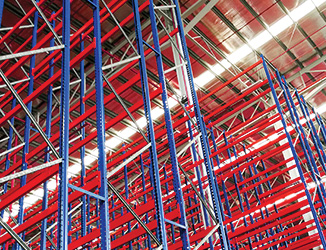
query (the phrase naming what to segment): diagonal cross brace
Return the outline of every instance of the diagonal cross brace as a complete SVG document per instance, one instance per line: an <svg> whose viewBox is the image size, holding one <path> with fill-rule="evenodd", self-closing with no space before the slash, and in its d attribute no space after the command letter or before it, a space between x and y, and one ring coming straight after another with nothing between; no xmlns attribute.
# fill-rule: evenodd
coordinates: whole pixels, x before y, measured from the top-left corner
<svg viewBox="0 0 326 250"><path fill-rule="evenodd" d="M31 250L31 249L18 235L1 217L0 216L0 223L1 227L2 227L7 231L9 235L11 235L14 240L23 248L21 249L27 250Z"/></svg>
<svg viewBox="0 0 326 250"><path fill-rule="evenodd" d="M7 78L1 69L0 70L0 76L3 80L6 85L23 109L28 117L29 117L31 121L39 132L41 136L47 144L52 151L56 158L59 159L60 157L58 153L53 145L49 139L46 135L43 130L29 110L21 98L16 91L12 86Z"/></svg>

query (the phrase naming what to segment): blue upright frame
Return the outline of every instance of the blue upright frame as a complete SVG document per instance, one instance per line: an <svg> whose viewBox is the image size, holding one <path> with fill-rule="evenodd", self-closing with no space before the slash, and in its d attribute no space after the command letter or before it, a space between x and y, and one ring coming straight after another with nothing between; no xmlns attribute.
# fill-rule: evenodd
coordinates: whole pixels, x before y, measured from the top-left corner
<svg viewBox="0 0 326 250"><path fill-rule="evenodd" d="M180 175L178 165L174 136L172 122L169 105L168 104L168 98L163 66L162 57L159 41L159 38L157 29L157 25L154 6L153 0L149 0L149 8L153 40L155 49L155 54L159 79L162 90L162 100L164 112L165 123L167 131L167 135L169 147L171 164L171 168L173 177L173 186L176 196L177 201L179 205L180 213L180 224L186 228L179 228L182 242L183 244L183 249L190 249L190 245L188 227L186 216L185 207L181 185Z"/></svg>
<svg viewBox="0 0 326 250"><path fill-rule="evenodd" d="M29 151L29 142L31 126L31 121L27 114L26 115L25 121L24 138L24 143L22 158L22 164L21 171L26 170L28 165L27 160L26 158ZM30 96L34 90L34 77L33 72L32 72L35 67L35 55L33 55L30 60L29 78L28 91L27 91ZM38 16L38 11L35 11L34 16L33 25L34 25L32 33L32 40L31 47L34 48L37 42L37 38ZM17 220L18 224L22 224L24 220L23 221L24 215L24 196L19 199L19 209L18 216ZM20 185L21 187L25 185L26 185L26 175L25 175L20 178ZM13 247L14 250L18 250L22 249L20 245L16 242ZM31 112L32 110L32 102L29 102L27 105L28 110ZM20 237L24 239L24 233L20 233Z"/></svg>
<svg viewBox="0 0 326 250"><path fill-rule="evenodd" d="M311 196L307 188L307 186L301 166L297 155L290 135L287 129L287 125L284 118L282 111L282 109L275 90L271 77L269 73L267 65L265 61L265 59L262 54L261 56L263 63L263 65L269 84L272 94L274 100L278 111L281 117L281 121L292 153L294 160L300 176L300 178L305 188L305 193L312 213L317 229L322 244L324 249L326 249L326 243L324 235L321 227L319 223L317 214L313 204Z"/></svg>
<svg viewBox="0 0 326 250"><path fill-rule="evenodd" d="M58 209L58 227L57 248L60 250L68 250L68 224L67 226L68 218L68 178L69 156L69 107L70 85L69 87L70 79L70 0L63 0L63 21L62 40L64 47L62 54L62 65L61 88L61 96L60 119L60 129L59 150L59 154L62 159L62 161L59 166Z"/></svg>
<svg viewBox="0 0 326 250"><path fill-rule="evenodd" d="M139 56L140 54L139 64L141 80L143 99L144 105L144 109L147 122L147 130L148 138L151 144L150 151L151 164L150 171L153 177L153 183L152 183L154 191L154 197L156 213L157 226L158 238L162 245L164 250L168 249L167 243L166 230L164 216L164 211L162 199L162 195L157 155L156 144L155 139L153 122L151 114L151 110L150 99L145 59L144 52L140 18L137 0L132 0L133 6L135 29L136 35L137 49Z"/></svg>
<svg viewBox="0 0 326 250"><path fill-rule="evenodd" d="M84 61L83 59L80 63L80 80L81 78L80 87L80 115L84 114L85 112L85 104L83 98L84 100L85 94L85 76ZM86 200L87 200L85 195L82 196L81 218L81 235L82 237L86 235ZM85 159L85 146L80 147L81 170L81 187L83 187L85 183L84 182L85 174L86 176L85 162L84 157ZM85 139L85 121L82 121L80 125L81 129L81 140ZM84 49L83 33L80 36L80 51L82 52Z"/></svg>
<svg viewBox="0 0 326 250"><path fill-rule="evenodd" d="M46 135L49 139L51 136L51 131L52 109L52 101L53 87L54 86L50 85L48 91L47 100L47 104L46 125ZM47 226L47 218L45 218L42 222L41 228L41 232L40 249L46 249L46 236L47 234L46 230ZM44 191L42 205L42 209L43 211L48 208L48 197L47 182L46 180L43 186ZM51 59L49 65L50 66L49 71L49 79L53 76L54 72L54 59ZM50 155L49 148L48 146L45 150L46 154L44 158L45 163L50 161ZM54 47L54 38L52 38L50 42L50 47ZM55 20L53 20L51 24L54 29L55 26ZM55 15L53 11L52 16ZM54 52L52 51L49 53L51 54Z"/></svg>
<svg viewBox="0 0 326 250"><path fill-rule="evenodd" d="M100 10L99 0L93 0L94 36L96 40L95 43L95 77L96 99L96 115L97 137L97 145L99 153L98 160L98 166L100 174L100 181L101 185L99 189L99 195L103 197L103 200L99 200L100 225L101 237L101 250L107 250L111 249L110 245L109 224L109 212L107 178L106 156L105 147L105 127L104 102L103 83L102 60L101 31L100 15L99 8Z"/></svg>
<svg viewBox="0 0 326 250"><path fill-rule="evenodd" d="M217 219L220 223L221 227L219 227L219 234L221 245L223 250L230 250L230 244L226 232L226 228L223 224L222 215L222 209L219 205L218 200L219 191L216 187L212 171L209 155L209 146L201 133L200 139L203 152L204 161L208 177L211 196L213 203L214 212ZM199 130L206 133L206 129L201 118L201 114L197 96L196 94L191 66L184 33L183 27L183 23L181 19L181 15L178 0L173 0L175 7L176 18L177 22L177 26L179 31L181 43L183 55L186 60L187 64L186 63L187 74L190 86L192 100L193 102L196 119L198 126Z"/></svg>

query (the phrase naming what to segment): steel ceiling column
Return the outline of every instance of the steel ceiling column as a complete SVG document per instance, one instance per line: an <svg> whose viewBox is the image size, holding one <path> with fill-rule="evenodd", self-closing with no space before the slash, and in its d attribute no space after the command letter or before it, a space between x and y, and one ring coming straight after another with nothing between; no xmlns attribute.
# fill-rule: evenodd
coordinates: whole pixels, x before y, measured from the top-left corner
<svg viewBox="0 0 326 250"><path fill-rule="evenodd" d="M70 0L63 0L63 23L62 40L64 47L62 54L62 64L61 87L61 96L60 119L60 133L59 144L60 142L59 152L62 162L59 166L58 209L58 229L57 248L60 250L68 250L68 178L69 156L69 104L70 88L69 84L70 80Z"/></svg>
<svg viewBox="0 0 326 250"><path fill-rule="evenodd" d="M96 117L97 135L98 159L98 169L100 173L100 180L99 195L103 197L103 200L99 200L100 223L101 239L101 250L107 250L111 249L110 245L109 224L108 196L107 175L106 161L105 142L105 127L104 102L103 83L102 60L101 30L100 15L100 9L99 0L93 0L93 11L94 29L95 49L94 53L95 55L95 77L96 99Z"/></svg>
<svg viewBox="0 0 326 250"><path fill-rule="evenodd" d="M226 229L223 224L221 208L218 203L218 189L216 188L209 156L207 141L203 137L203 133L200 138L204 159L204 161L208 177L210 190L214 208L214 213L220 224L219 236L222 248L226 250L230 249L230 245L227 236ZM192 71L188 52L181 17L178 1L177 0L173 0L173 2L176 6L175 10L176 14L177 23L180 35L182 49L185 58L187 62L186 68L187 70L187 74L189 81L194 108L197 122L199 130L203 132L206 128L203 123L203 121L201 118L201 114L197 96L195 90Z"/></svg>
<svg viewBox="0 0 326 250"><path fill-rule="evenodd" d="M153 181L152 185L154 190L154 197L155 203L156 215L158 234L158 238L160 241L164 250L168 248L167 243L166 230L164 216L164 211L162 199L162 194L161 187L159 170L157 158L157 154L155 138L153 122L151 114L151 110L150 99L146 67L143 44L143 40L142 35L140 18L138 4L138 0L132 0L133 8L135 28L137 46L138 54L140 55L139 64L141 78L142 90L144 105L144 109L147 122L147 128L148 138L151 144L150 150L150 154L151 164L150 171L153 177Z"/></svg>

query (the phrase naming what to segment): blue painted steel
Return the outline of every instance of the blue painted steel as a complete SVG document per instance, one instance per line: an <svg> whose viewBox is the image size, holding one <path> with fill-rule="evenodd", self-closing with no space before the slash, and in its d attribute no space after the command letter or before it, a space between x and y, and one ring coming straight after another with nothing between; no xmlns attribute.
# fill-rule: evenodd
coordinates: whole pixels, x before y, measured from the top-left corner
<svg viewBox="0 0 326 250"><path fill-rule="evenodd" d="M167 219L165 217L165 221L170 224L174 225L182 229L186 229L186 227L185 226L175 222Z"/></svg>
<svg viewBox="0 0 326 250"><path fill-rule="evenodd" d="M260 202L258 189L256 185L255 188L254 188L257 201L260 206L261 203ZM254 176L251 166L249 166L249 169L250 177L253 177ZM256 183L256 179L253 179L252 182L254 184ZM246 161L249 162L249 159Z"/></svg>
<svg viewBox="0 0 326 250"><path fill-rule="evenodd" d="M97 8L97 5L95 4L94 3L92 0L87 0L87 1L91 6L92 4L92 8Z"/></svg>
<svg viewBox="0 0 326 250"><path fill-rule="evenodd" d="M53 87L54 86L50 85L48 91L47 100L47 104L46 125L46 130L45 132L47 137L50 138L51 136L51 130L52 108L52 101ZM41 230L40 249L46 249L46 238L47 218L46 218L42 221ZM47 185L47 181L46 181L43 186L44 194L43 193L42 209L43 211L48 208L48 196ZM50 66L49 71L49 78L51 78L52 77L54 73L54 69L53 65L54 59L51 59L49 65ZM46 152L44 161L45 163L50 161L50 157L49 148L48 146L45 150L45 152ZM50 41L50 47L54 47L54 39L53 37ZM53 20L51 24L54 29L55 26L55 21ZM54 52L52 51L49 53L51 54ZM53 11L52 15L53 17L54 13Z"/></svg>
<svg viewBox="0 0 326 250"><path fill-rule="evenodd" d="M40 132L36 129L32 127L30 127L30 130L35 132L38 133Z"/></svg>
<svg viewBox="0 0 326 250"><path fill-rule="evenodd" d="M10 150L12 148L13 134L13 130L11 126L9 128L9 135L7 147L7 150ZM5 170L8 170L10 166L10 154L8 154L6 155L5 166ZM3 187L3 193L5 194L7 191L8 187L8 183L5 183ZM16 99L13 99L12 104L12 110L16 105ZM11 124L14 125L14 118L13 116L10 120ZM1 218L3 218L4 214L4 210L2 210L0 214ZM2 246L3 249L5 249L5 242ZM1 231L1 226L0 229Z"/></svg>
<svg viewBox="0 0 326 250"><path fill-rule="evenodd" d="M302 107L304 108L305 112L305 116L307 120L307 122L309 126L312 131L312 138L314 142L316 149L318 153L319 158L320 158L323 169L326 173L326 169L325 165L326 161L326 156L322 145L317 132L310 115L307 104L305 101L304 97L302 95L300 96ZM303 112L304 114L304 111Z"/></svg>
<svg viewBox="0 0 326 250"><path fill-rule="evenodd" d="M326 142L326 132L324 124L322 119L318 113L316 112L314 108L313 107L313 111L315 115L320 128L320 132L321 131L324 142Z"/></svg>
<svg viewBox="0 0 326 250"><path fill-rule="evenodd" d="M209 157L209 153L210 153L208 140L205 139L208 138L206 127L202 116L200 114L199 122L200 120L200 125L199 127L202 134L201 137L201 142L204 158L204 160L209 181L209 185L211 194L211 198L213 202L213 206L215 215L219 222L222 227L219 227L218 230L222 248L226 247L230 248L230 244L228 240L226 232L226 228L223 223L224 217L223 213L223 209L220 196L219 188L217 185L216 177L212 167L211 162ZM223 241L224 238L227 244L228 245L224 245ZM197 97L195 92L194 96L195 95L197 101ZM205 157L207 159L207 163L205 159ZM223 235L225 235L225 239ZM199 108L199 103L198 106Z"/></svg>
<svg viewBox="0 0 326 250"><path fill-rule="evenodd" d="M305 189L305 193L312 213L317 229L323 248L326 248L326 244L325 237L324 237L322 229L319 223L317 214L313 204L312 199L308 190L307 191L307 186L301 166L298 158L290 135L286 128L287 128L287 125L284 119L281 106L280 105L273 83L266 64L265 60L263 56L261 56L263 62L263 66L267 77L272 94L277 107L277 109L281 117L281 120L289 145L297 167L300 177L301 180L304 185Z"/></svg>
<svg viewBox="0 0 326 250"><path fill-rule="evenodd" d="M263 160L261 160L261 162L264 172L266 169L266 168L265 164ZM267 180L267 185L270 190L272 189L271 186L270 182L271 181ZM265 172L265 177L268 178L268 174L266 173Z"/></svg>
<svg viewBox="0 0 326 250"><path fill-rule="evenodd" d="M232 217L231 212L230 206L229 204L229 200L227 194L227 192L224 180L220 181L222 182L222 187L223 195L225 200L225 204L227 212L228 217L230 218ZM234 226L232 222L230 222L231 230L233 232L235 231ZM214 149L216 149L217 151L217 149L215 141L215 137L214 140L214 144L213 142ZM224 130L223 133L224 139L226 139ZM219 160L217 156L217 161L219 167ZM227 143L227 142L228 141L224 142ZM215 143L215 147L214 145Z"/></svg>
<svg viewBox="0 0 326 250"><path fill-rule="evenodd" d="M120 211L121 216L123 216L124 212L123 207L122 208L121 206ZM125 233L123 229L122 231L122 235L125 235Z"/></svg>
<svg viewBox="0 0 326 250"><path fill-rule="evenodd" d="M86 211L87 209L86 213L87 217L87 221L90 221L90 215L91 217L90 208L90 196L87 196L87 202ZM90 233L91 231L91 225L88 225L87 229L87 233ZM87 248L90 249L90 248L91 247Z"/></svg>
<svg viewBox="0 0 326 250"><path fill-rule="evenodd" d="M282 232L284 232L284 228L281 222L279 225ZM287 247L288 247L288 243L286 240L285 242L281 244L281 246L284 245ZM279 213L277 208L275 204L274 205L274 209L276 213ZM283 235L282 238L286 238L286 235ZM278 220L281 220L280 216L279 218L278 216Z"/></svg>
<svg viewBox="0 0 326 250"><path fill-rule="evenodd" d="M198 183L200 194L203 200L206 201L206 200L205 196L201 179L201 174L198 166L195 167L196 174L198 181ZM197 156L196 152L195 143L192 143L191 146L191 151L193 159L193 163L197 161ZM209 220L206 208L203 205L202 208L204 216L204 221L206 226L209 226ZM193 141L193 134L190 121L188 119L187 123L187 126L189 130L189 132L190 140ZM214 249L213 244L212 237L209 237L209 244L211 249Z"/></svg>
<svg viewBox="0 0 326 250"><path fill-rule="evenodd" d="M142 177L142 186L144 193L146 190L146 186L145 177L144 166L142 157L142 153L139 157L140 159L141 170L142 174L141 179ZM147 237L147 241L145 243L145 247L149 247L147 248L151 249L151 238L148 233L147 235L146 233ZM145 223L148 223L149 221L148 211L145 216ZM147 194L145 193L143 197L144 197L144 202L146 205L147 201Z"/></svg>
<svg viewBox="0 0 326 250"><path fill-rule="evenodd" d="M216 175L214 171L214 163L213 158L210 158L210 162L211 164L213 177L215 184L216 191L218 195L217 195L219 207L221 208L222 221L225 221L224 209L221 198L220 193L218 189L218 183ZM211 150L209 146L210 145L209 141L209 137L207 131L208 130L209 130L206 126L205 122L204 121L204 116L201 116L203 127L204 125L204 137L208 146L208 150L211 155ZM218 230L220 230L219 228Z"/></svg>
<svg viewBox="0 0 326 250"><path fill-rule="evenodd" d="M156 46L156 49L155 49L145 41L143 41L144 44L154 52L157 54L155 55L159 55L160 54L159 49L158 51Z"/></svg>
<svg viewBox="0 0 326 250"><path fill-rule="evenodd" d="M240 207L241 212L244 212L244 210L241 194L240 196L240 191L236 175L237 174L233 173L233 178L235 187L237 194ZM225 131L223 131L223 136L225 143L225 144L227 147L229 143L225 133ZM227 152L230 162L232 162L232 158L230 148L227 148ZM250 249L252 249L251 243L251 239L249 238L248 237L249 245ZM245 216L243 219L246 227L248 226L247 223ZM233 147L235 158L237 158L237 157L234 145ZM239 170L239 174L241 177L241 173ZM238 249L238 245L236 245L236 249ZM231 222L231 229L232 227L233 226ZM238 163L237 166L239 167ZM234 169L233 166L232 169Z"/></svg>
<svg viewBox="0 0 326 250"><path fill-rule="evenodd" d="M2 19L4 7L4 0L0 0L0 27L2 27Z"/></svg>
<svg viewBox="0 0 326 250"><path fill-rule="evenodd" d="M248 198L247 192L244 192L244 199L248 210L250 210L250 204ZM237 160L238 158L236 148L234 144L232 147L235 159ZM244 180L242 174L240 170L238 172L240 180L241 183ZM248 240L250 249L254 249L252 247L252 242L250 237L248 237ZM248 227L248 225L245 215L243 218L245 226ZM251 223L253 221L252 216L250 213L249 215ZM240 187L243 188L245 188L245 186L243 183ZM237 167L239 167L239 163L237 163ZM237 187L239 188L239 186Z"/></svg>
<svg viewBox="0 0 326 250"><path fill-rule="evenodd" d="M187 193L187 195L189 195L187 201L188 199L188 206L191 207L192 207L192 199L190 195L189 194L190 190L189 189L188 187L186 191ZM191 217L191 220L192 230L194 234L196 234L195 225L195 219L192 215ZM197 210L195 209L191 209L190 212L191 215ZM187 179L185 179L185 180L185 184L187 187L188 183Z"/></svg>
<svg viewBox="0 0 326 250"><path fill-rule="evenodd" d="M255 192L255 196L259 205L260 205L260 200L258 195L258 191L257 187L254 188ZM253 173L250 164L248 168L249 169L250 177L254 176L253 175ZM254 224L254 220L252 215L250 213L249 216L251 224ZM241 146L243 146L243 150L245 155L246 155L246 148L244 144ZM258 239L256 234L253 236L255 237L255 241L258 242ZM250 162L248 158L247 159L246 161L249 163ZM255 184L255 180L253 178L253 184ZM248 210L250 209L250 205L249 203Z"/></svg>
<svg viewBox="0 0 326 250"><path fill-rule="evenodd" d="M189 195L190 191L188 187L186 191L187 193L188 196L189 194L187 201L188 199L188 206L191 207L192 207L192 197ZM196 234L195 224L195 220L194 216L191 216L191 222L192 228L193 233ZM196 212L196 209L191 209L190 212L191 215L195 212ZM188 182L186 178L185 181L185 185L188 186ZM195 195L194 198L196 197Z"/></svg>
<svg viewBox="0 0 326 250"><path fill-rule="evenodd" d="M199 202L197 197L196 194L193 194L193 199L195 204L197 205ZM197 213L197 222L200 223L201 222L200 215L201 214ZM195 210L195 212L199 212L200 211L200 207L198 206Z"/></svg>
<svg viewBox="0 0 326 250"><path fill-rule="evenodd" d="M299 116L297 113L293 99L292 99L288 88L285 83L286 83L285 78L283 78L284 82L283 84L282 80L278 71L276 71L279 84L281 86L286 103L289 108L291 118L295 123L295 128L298 134L300 143L303 149L304 155L307 161L308 167L311 173L312 178L316 185L317 189L317 193L321 201L324 208L326 208L325 205L326 205L323 196L326 198L326 193L323 185L320 185L321 178L311 148L305 134L305 132L300 122ZM300 100L299 99L299 103L302 109L304 107L300 104ZM323 164L323 161L320 162ZM297 95L297 90L296 93Z"/></svg>
<svg viewBox="0 0 326 250"><path fill-rule="evenodd" d="M186 63L187 74L189 82L194 109L199 130L204 133L206 129L202 122L200 109L195 89L193 80L193 76L191 66L190 68L191 63L190 61L186 43L185 36L183 28L183 23L181 19L181 15L178 0L173 0L173 2L176 7L174 8L175 10L177 25L179 32L183 55L186 60L187 64ZM206 168L213 205L215 215L219 222L223 222L222 221L222 213L221 208L218 203L218 198L217 196L219 191L216 187L214 180L211 166L209 156L208 146L206 142L203 137L203 134L200 137L201 144L203 152L205 166ZM225 226L221 223L220 223L221 227L219 229L219 235L221 242L222 249L228 250L230 247L229 241L227 235Z"/></svg>
<svg viewBox="0 0 326 250"><path fill-rule="evenodd" d="M59 152L62 161L59 166L59 176L58 199L58 223L57 246L59 250L68 250L68 178L69 156L69 104L70 88L69 84L70 80L70 0L63 0L63 21L62 42L64 47L62 54L62 65L61 88L60 125Z"/></svg>
<svg viewBox="0 0 326 250"><path fill-rule="evenodd" d="M31 122L30 119L26 113L25 121L24 138L25 145L24 143L22 158L22 164L21 171L26 170L28 165L26 157L29 152L29 142L31 126ZM30 78L27 92L29 96L30 95L31 95L34 89L33 90L34 82L34 77L32 72L35 67L35 55L33 55L30 60L29 78ZM37 42L37 32L38 16L38 12L37 10L34 14L34 18L33 23L34 25L32 33L32 42L31 47L34 48ZM19 210L17 220L18 224L22 224L24 220L23 221L24 215L24 196L19 199ZM26 175L25 175L20 178L20 187L26 185ZM16 242L13 247L14 250L18 250L22 249L20 245ZM32 102L28 102L30 103L27 103L27 107L30 112L32 111ZM19 237L24 238L24 233L21 233Z"/></svg>
<svg viewBox="0 0 326 250"><path fill-rule="evenodd" d="M256 164L253 163L253 168L255 176L256 175L258 175L257 167ZM261 182L258 186L260 194L263 194L264 193L263 190ZM258 182L259 184L260 181L258 177L256 178L256 182ZM251 157L252 159L253 161L253 156Z"/></svg>
<svg viewBox="0 0 326 250"><path fill-rule="evenodd" d="M149 0L149 9L151 22L152 34L153 41L156 53L156 61L160 84L162 89L162 98L164 113L165 122L167 131L167 135L170 154L171 167L173 179L172 180L177 202L179 206L180 213L179 224L184 225L180 229L180 235L183 245L183 249L190 249L190 243L189 239L188 226L186 216L185 207L181 184L176 151L173 128L169 105L168 104L168 98L163 66L161 50L160 48L158 32L153 0Z"/></svg>
<svg viewBox="0 0 326 250"><path fill-rule="evenodd" d="M126 200L130 199L129 198L129 194L128 181L128 174L127 163L124 167L124 178L125 188L125 192ZM128 232L131 232L131 224L132 223L128 222ZM129 241L129 249L132 249L132 241ZM123 143L122 147L126 146ZM124 149L123 154L125 154L125 150ZM129 211L126 212L129 213Z"/></svg>
<svg viewBox="0 0 326 250"><path fill-rule="evenodd" d="M80 87L80 115L84 114L85 112L85 104L83 98L84 100L85 94L85 76L84 61L83 59L80 63L80 80L81 78ZM82 196L81 218L81 236L85 236L86 234L86 221L90 221L86 219L86 196ZM81 174L80 178L81 182L81 187L85 186L84 179L86 175L85 160L84 161L85 155L85 146L82 146L80 149L81 170ZM81 129L81 136L80 140L84 140L85 136L85 121L82 121L80 125ZM84 47L83 34L81 34L80 37L80 51L82 52L84 51Z"/></svg>
<svg viewBox="0 0 326 250"><path fill-rule="evenodd" d="M239 188L237 178L235 173L233 173L234 184L235 186L238 198L241 211L242 211L243 213L244 209L242 202L242 197L241 197ZM229 144L227 138L225 134L225 131L223 131L223 135L226 147ZM230 162L232 161L231 153L230 148L227 148L227 152ZM233 170L233 165L231 169Z"/></svg>
<svg viewBox="0 0 326 250"><path fill-rule="evenodd" d="M151 163L150 171L153 177L153 183L152 181L156 213L158 238L162 245L164 250L168 249L167 244L166 229L164 219L164 211L162 199L162 195L160 179L157 157L156 145L154 131L153 123L151 115L151 111L149 91L146 69L145 57L144 55L143 40L141 31L140 14L139 16L138 1L136 0L132 0L135 26L137 47L138 53L140 56L139 64L141 80L145 114L147 121L147 130L148 138L151 143L150 151Z"/></svg>
<svg viewBox="0 0 326 250"><path fill-rule="evenodd" d="M106 250L110 249L109 221L108 200L107 173L106 163L105 142L105 127L104 104L103 84L102 59L101 32L100 15L99 11L100 9L99 0L93 0L93 2L96 7L93 8L94 30L95 44L96 45L94 53L95 55L95 77L96 99L96 114L97 136L97 144L99 155L98 159L98 163L100 174L100 181L101 185L99 189L99 195L105 199L99 201L101 228L100 226L101 234L101 249Z"/></svg>
<svg viewBox="0 0 326 250"><path fill-rule="evenodd" d="M81 188L73 185L72 184L68 184L68 187L74 190L81 192L90 196L96 199L98 199L103 201L106 199L100 195L98 195L94 193Z"/></svg>
<svg viewBox="0 0 326 250"><path fill-rule="evenodd" d="M231 212L228 199L226 188L224 180L221 180L222 186L223 195L225 200L225 204L227 212L228 217L231 218ZM212 128L208 130L210 130L210 131L213 144L213 148L216 153L217 151L217 147L214 134L213 128ZM217 154L215 157L217 164L217 165L219 169L220 162ZM231 230L233 233L234 231L234 226L232 222L230 222ZM225 220L225 216L223 212L223 221ZM209 120L209 124L211 123Z"/></svg>
<svg viewBox="0 0 326 250"><path fill-rule="evenodd" d="M267 170L266 169L266 168L265 164L263 160L261 160L261 163L263 167L263 171ZM268 185L269 190L273 190L272 189L269 179L267 182L267 187ZM273 206L276 213L278 213L278 210L274 202ZM279 225L281 229L282 233L284 230L282 223L279 224ZM265 177L268 178L268 174L266 173L265 172ZM287 241L285 241L285 245L288 246ZM283 235L282 238L285 238L285 235ZM278 218L279 220L281 219L279 218ZM282 242L281 246L283 244Z"/></svg>
<svg viewBox="0 0 326 250"><path fill-rule="evenodd" d="M72 215L70 214L68 214L68 232L71 231L72 227ZM72 239L71 235L68 235L68 245L70 244ZM73 209L72 208L72 206L69 202L68 207L69 210ZM68 190L68 195L69 195L73 192L71 191L69 192ZM69 178L69 181L71 181L71 178ZM68 186L69 188L69 183Z"/></svg>
<svg viewBox="0 0 326 250"><path fill-rule="evenodd" d="M53 239L53 234L54 228L51 228L50 233L50 237L52 241ZM51 243L50 248L50 250L53 250L53 247ZM54 222L51 223L51 224L52 225Z"/></svg>
<svg viewBox="0 0 326 250"><path fill-rule="evenodd" d="M145 177L144 166L143 162L142 155L140 155L140 162L142 174L142 185L143 191L146 191L146 186ZM148 195L144 194L144 202L147 203L147 196Z"/></svg>
<svg viewBox="0 0 326 250"><path fill-rule="evenodd" d="M274 235L274 231L271 227L269 230L269 235L272 237ZM269 216L269 212L266 206L265 208L266 218L270 217ZM278 249L277 245L274 245L272 248L277 250ZM272 242L275 242L276 240L277 239L273 239ZM271 243L271 241L268 242ZM266 223L269 224L271 223Z"/></svg>
<svg viewBox="0 0 326 250"><path fill-rule="evenodd" d="M163 168L164 178L165 180L168 179L166 168L164 163ZM169 190L168 185L169 187L168 182L165 182L165 185L166 195L169 195ZM168 202L170 202L170 199L168 199Z"/></svg>
<svg viewBox="0 0 326 250"><path fill-rule="evenodd" d="M175 243L175 233L173 224L170 224L172 237L172 242ZM167 173L166 170L165 165L163 165L163 169L164 177L165 180L168 179ZM169 195L169 186L167 181L165 184L166 195ZM168 209L169 212L173 211L172 210L171 206L169 206ZM172 201L169 199L168 198L167 203L169 203ZM166 222L166 219L165 220Z"/></svg>
<svg viewBox="0 0 326 250"><path fill-rule="evenodd" d="M250 204L248 198L247 192L244 192L244 197L246 204L247 208L250 209ZM244 180L243 176L241 172L242 171L237 172L239 173L240 182L243 182ZM233 151L236 159L238 159L235 146L233 144ZM241 188L245 188L245 185L243 184L242 183ZM240 165L238 164L237 164L238 166Z"/></svg>
<svg viewBox="0 0 326 250"><path fill-rule="evenodd" d="M114 196L113 195L111 196L112 210L113 210L115 206L114 201ZM115 211L112 211L112 220L115 220ZM111 238L111 240L115 240L116 239L116 235L113 235Z"/></svg>

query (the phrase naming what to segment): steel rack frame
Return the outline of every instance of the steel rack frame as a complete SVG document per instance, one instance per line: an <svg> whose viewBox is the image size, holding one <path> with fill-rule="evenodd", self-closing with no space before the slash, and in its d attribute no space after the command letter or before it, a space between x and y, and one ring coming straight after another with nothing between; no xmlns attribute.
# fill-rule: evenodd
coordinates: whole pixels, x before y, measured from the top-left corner
<svg viewBox="0 0 326 250"><path fill-rule="evenodd" d="M268 68L263 57L254 64L221 85L215 84L207 94L197 97L178 1L146 1L140 5L134 0L131 7L127 1L63 1L56 12L49 11L48 1L44 0L37 2L33 1L23 18L1 36L0 47L6 54L1 60L0 82L7 87L0 97L0 127L6 137L1 139L0 207L1 215L0 249L231 249L304 249L325 246L325 153L326 130L324 121L296 90L290 89L285 79L276 71ZM241 79L246 74L257 80L232 99L213 110L207 107L225 87ZM20 35L22 25L33 34L12 50L7 49L13 35ZM81 3L89 18L77 26L72 10ZM108 39L116 39L120 44L108 51ZM117 14L126 8L131 10L120 21ZM26 201L38 194L38 198L30 205ZM0 18L6 13L2 3L0 7ZM44 112L38 120L35 115L39 109ZM25 51L26 45L31 45L31 50ZM156 113L165 115L161 120ZM128 35L127 28L134 27ZM263 71L267 77L260 78ZM42 100L45 105L37 106Z"/></svg>

